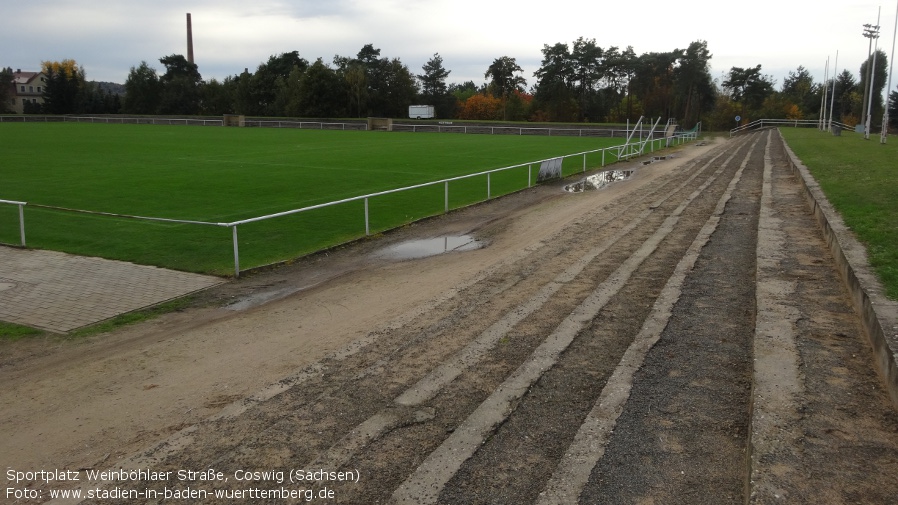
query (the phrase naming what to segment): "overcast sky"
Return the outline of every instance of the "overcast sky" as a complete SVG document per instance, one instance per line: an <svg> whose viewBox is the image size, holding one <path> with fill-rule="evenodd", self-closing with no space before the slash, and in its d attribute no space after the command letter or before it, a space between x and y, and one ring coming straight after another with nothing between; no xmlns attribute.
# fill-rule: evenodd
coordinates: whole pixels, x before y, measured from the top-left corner
<svg viewBox="0 0 898 505"><path fill-rule="evenodd" d="M861 25L876 22L878 7L882 7L880 47L890 56L897 0L870 1L856 0L755 0L751 2L603 1L547 0L528 2L446 0L114 0L105 3L94 0L8 0L0 12L0 66L35 71L43 60L75 59L85 70L88 79L124 83L130 69L145 60L162 74L161 56L186 53L186 12L192 15L195 60L204 79L220 79L254 69L271 55L295 50L311 63L320 56L329 65L335 55L355 56L365 43L381 49L381 57L399 58L416 75L435 52L441 55L451 83L471 80L481 85L487 67L498 57L511 56L523 67L528 87L536 82L532 73L540 67L543 45L575 41L578 37L593 38L601 48L632 46L637 54L685 48L693 41L705 40L712 55L712 76L717 80L733 66L752 67L761 63L763 72L774 77L779 90L785 76L802 64L820 82L828 56L834 68L837 50L839 71L846 68L856 75L869 50Z"/></svg>

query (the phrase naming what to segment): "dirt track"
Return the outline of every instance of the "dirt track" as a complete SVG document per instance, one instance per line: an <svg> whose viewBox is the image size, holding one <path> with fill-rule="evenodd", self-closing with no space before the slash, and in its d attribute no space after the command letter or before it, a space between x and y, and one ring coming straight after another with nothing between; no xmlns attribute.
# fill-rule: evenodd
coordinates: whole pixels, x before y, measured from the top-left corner
<svg viewBox="0 0 898 505"><path fill-rule="evenodd" d="M0 464L18 470L88 469L217 470L227 481L152 480L105 483L105 489L200 490L301 489L303 483L277 482L278 473L240 482L237 471L339 470L357 472L358 482L317 482L313 491L332 490L335 503L746 503L888 503L898 496L898 417L872 367L871 352L817 228L803 202L776 132L767 131L702 147L686 146L675 158L639 168L635 177L599 191L569 195L548 184L230 284L206 295L206 305L80 344L31 342L4 345L0 397ZM372 254L392 242L470 232L490 244L484 249L397 263ZM74 483L23 483L49 499L49 489L75 488Z"/></svg>

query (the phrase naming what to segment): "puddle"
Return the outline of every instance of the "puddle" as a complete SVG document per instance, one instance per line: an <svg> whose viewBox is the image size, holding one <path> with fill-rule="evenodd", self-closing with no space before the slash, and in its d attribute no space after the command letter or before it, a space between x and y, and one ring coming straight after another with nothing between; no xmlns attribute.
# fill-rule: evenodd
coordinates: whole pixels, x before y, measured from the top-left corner
<svg viewBox="0 0 898 505"><path fill-rule="evenodd" d="M469 235L462 235L458 236L448 236L426 239L407 241L384 248L373 254L377 257L391 259L417 259L455 251L468 251L482 248L485 244Z"/></svg>
<svg viewBox="0 0 898 505"><path fill-rule="evenodd" d="M272 301L281 299L303 290L312 286L305 286L303 287L292 287L269 291L263 291L249 295L225 306L225 309L233 311L243 311Z"/></svg>
<svg viewBox="0 0 898 505"><path fill-rule="evenodd" d="M599 173L588 177L576 183L565 186L565 191L573 193L577 193L589 190L596 190L604 188L614 182L626 180L632 177L634 170L613 170Z"/></svg>

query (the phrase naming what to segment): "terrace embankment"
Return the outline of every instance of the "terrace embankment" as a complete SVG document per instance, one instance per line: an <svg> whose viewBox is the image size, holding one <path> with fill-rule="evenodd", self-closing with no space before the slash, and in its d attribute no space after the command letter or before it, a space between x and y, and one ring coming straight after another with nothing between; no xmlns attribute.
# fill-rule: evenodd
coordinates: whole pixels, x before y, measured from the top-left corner
<svg viewBox="0 0 898 505"><path fill-rule="evenodd" d="M2 464L24 468L150 468L155 471L215 468L230 480L194 482L194 488L235 492L302 486L277 481L275 473L239 481L240 472L300 469L355 472L357 482L318 481L313 490L332 492L337 503L776 503L886 503L898 493L898 484L888 470L898 463L898 416L873 367L872 352L775 132L766 131L702 147L686 146L672 159L636 168L633 177L597 191L566 193L562 183L532 189L237 281L207 293L202 306L80 344L63 343L51 351L37 351L33 342L10 349L22 359L0 369L3 433ZM377 254L384 246L409 240L469 233L487 247L403 261ZM141 489L181 489L187 484L176 478L139 482Z"/></svg>

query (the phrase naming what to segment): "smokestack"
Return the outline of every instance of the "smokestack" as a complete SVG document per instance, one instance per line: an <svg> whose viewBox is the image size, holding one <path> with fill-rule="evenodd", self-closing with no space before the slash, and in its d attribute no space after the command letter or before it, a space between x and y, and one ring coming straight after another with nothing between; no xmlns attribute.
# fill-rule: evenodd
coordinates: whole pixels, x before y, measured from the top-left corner
<svg viewBox="0 0 898 505"><path fill-rule="evenodd" d="M187 61L192 64L194 63L193 41L192 38L192 31L191 14L187 12L186 16L187 26Z"/></svg>

